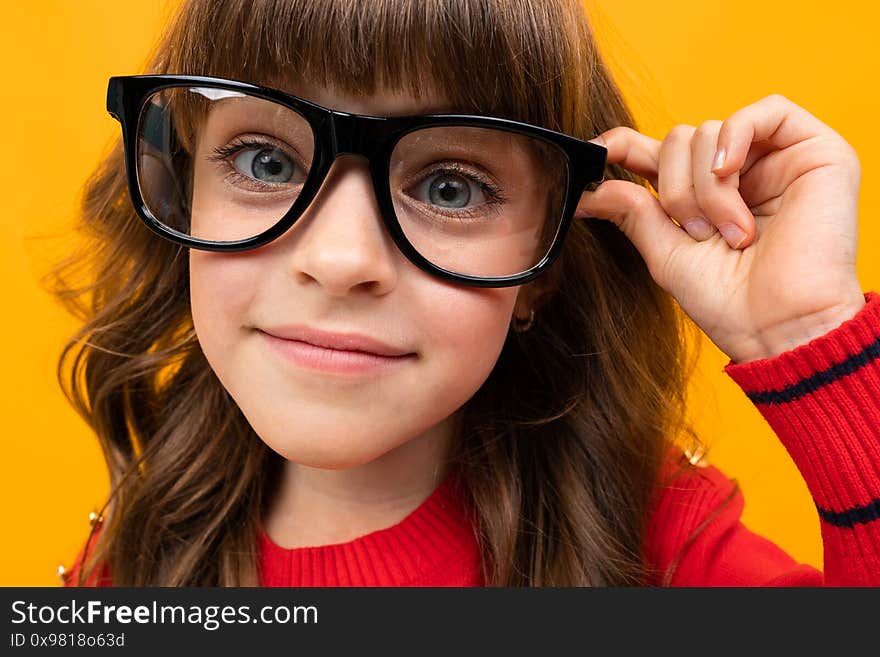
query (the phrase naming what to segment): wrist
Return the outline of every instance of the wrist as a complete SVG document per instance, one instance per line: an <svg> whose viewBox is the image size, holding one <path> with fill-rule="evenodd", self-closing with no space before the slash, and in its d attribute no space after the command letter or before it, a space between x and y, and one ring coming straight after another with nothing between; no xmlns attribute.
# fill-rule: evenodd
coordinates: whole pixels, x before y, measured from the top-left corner
<svg viewBox="0 0 880 657"><path fill-rule="evenodd" d="M857 314L865 305L864 295L860 293L858 297L817 314L800 318L766 331L755 342L753 349L734 361L740 363L772 358L803 345L837 328Z"/></svg>

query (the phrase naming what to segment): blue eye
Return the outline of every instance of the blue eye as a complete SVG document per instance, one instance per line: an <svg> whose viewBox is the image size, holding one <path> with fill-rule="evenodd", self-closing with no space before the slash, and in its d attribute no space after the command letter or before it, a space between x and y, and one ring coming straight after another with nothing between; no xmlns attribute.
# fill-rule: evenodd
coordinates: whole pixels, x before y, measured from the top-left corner
<svg viewBox="0 0 880 657"><path fill-rule="evenodd" d="M487 199L483 192L480 184L463 175L446 172L439 172L426 178L417 188L417 198L424 202L428 202L441 208L456 209L467 207L471 201L478 204L485 203Z"/></svg>
<svg viewBox="0 0 880 657"><path fill-rule="evenodd" d="M258 150L250 148L241 150L233 160L235 167L243 174L261 182L270 183L285 183L291 180L295 167L294 163L279 148L266 147Z"/></svg>

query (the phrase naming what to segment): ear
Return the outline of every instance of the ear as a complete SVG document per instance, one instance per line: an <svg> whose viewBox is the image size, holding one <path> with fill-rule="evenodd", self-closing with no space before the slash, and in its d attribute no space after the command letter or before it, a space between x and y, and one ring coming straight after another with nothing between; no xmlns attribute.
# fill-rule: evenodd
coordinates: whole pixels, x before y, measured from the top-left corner
<svg viewBox="0 0 880 657"><path fill-rule="evenodd" d="M540 311L540 307L546 303L553 295L557 288L560 267L552 266L549 270L537 279L523 285L518 289L514 311L514 315L523 320L528 320L532 309L537 315Z"/></svg>

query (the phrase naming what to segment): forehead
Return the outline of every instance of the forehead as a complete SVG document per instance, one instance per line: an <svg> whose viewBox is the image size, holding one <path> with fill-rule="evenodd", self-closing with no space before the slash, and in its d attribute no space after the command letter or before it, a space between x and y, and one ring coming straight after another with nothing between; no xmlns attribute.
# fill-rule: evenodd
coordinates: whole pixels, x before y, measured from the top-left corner
<svg viewBox="0 0 880 657"><path fill-rule="evenodd" d="M418 97L407 91L385 87L378 88L372 94L360 94L345 90L339 87L315 84L299 81L286 83L279 88L291 94L334 110L350 113L381 116L403 116L413 114L453 113L453 103L434 89L428 88L423 90Z"/></svg>

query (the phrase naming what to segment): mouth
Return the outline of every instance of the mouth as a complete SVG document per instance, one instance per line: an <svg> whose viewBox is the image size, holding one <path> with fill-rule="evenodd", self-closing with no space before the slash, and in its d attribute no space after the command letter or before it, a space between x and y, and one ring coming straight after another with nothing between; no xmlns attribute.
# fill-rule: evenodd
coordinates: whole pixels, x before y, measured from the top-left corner
<svg viewBox="0 0 880 657"><path fill-rule="evenodd" d="M393 357L409 355L413 353L407 349L395 346L364 334L333 331L326 331L300 325L290 325L267 328L260 328L259 330L279 339L302 342L327 349L362 352L379 356Z"/></svg>
<svg viewBox="0 0 880 657"><path fill-rule="evenodd" d="M263 336L270 347L287 361L299 367L330 373L354 375L377 373L391 369L413 360L418 356L413 352L408 352L362 336L335 334L312 337L308 340L300 338L283 337L259 328L259 333ZM335 343L329 346L325 344L316 344L311 340Z"/></svg>

